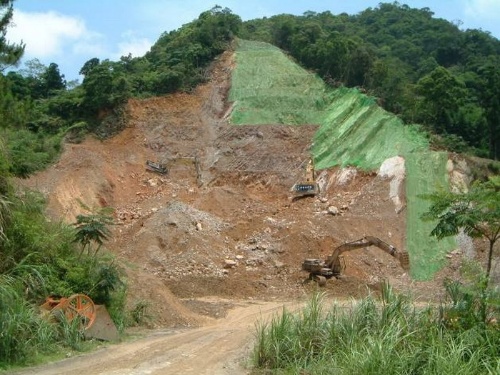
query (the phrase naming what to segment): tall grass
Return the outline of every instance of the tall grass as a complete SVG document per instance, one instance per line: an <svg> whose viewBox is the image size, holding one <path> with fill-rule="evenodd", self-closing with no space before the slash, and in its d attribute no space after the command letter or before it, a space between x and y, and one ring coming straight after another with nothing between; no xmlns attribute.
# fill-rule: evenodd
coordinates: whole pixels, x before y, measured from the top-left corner
<svg viewBox="0 0 500 375"><path fill-rule="evenodd" d="M105 255L78 257L78 250L73 242L75 234L74 228L62 223L52 223L47 221L44 215L44 201L39 194L26 193L10 197L8 225L3 227L3 235L0 241L0 369L35 362L42 356L69 350L82 350L89 346L82 343L82 334L76 320L72 322L55 322L37 307L50 295L60 295L66 297L76 293L83 293L88 295L98 304L106 305L119 328L123 329L125 318L125 302L126 286L122 281L122 273L113 258Z"/></svg>
<svg viewBox="0 0 500 375"><path fill-rule="evenodd" d="M0 368L13 363L22 364L42 353L49 351L53 348L57 335L56 329L47 320L43 319L34 306L25 299L19 289L21 283L16 277L6 276L0 276Z"/></svg>
<svg viewBox="0 0 500 375"><path fill-rule="evenodd" d="M35 300L28 298L32 295L39 295L41 290L51 290L51 281L46 279L40 270L45 271L45 266L22 264L7 274L0 274L0 369L16 365L33 364L44 355L53 354L69 349L77 351L84 350L82 329L78 318L68 322L63 315L59 316L53 315L49 312L41 310ZM120 330L124 329L125 314L124 310L125 288L120 288L119 292L111 293L109 304L110 312Z"/></svg>
<svg viewBox="0 0 500 375"><path fill-rule="evenodd" d="M409 298L396 294L386 285L383 290L381 302L370 296L347 309L333 305L325 312L323 295L315 294L300 314L293 314L285 310L268 323L259 323L256 334L257 340L253 354L253 363L256 368L271 369L276 373L295 374L415 374L498 374L500 369L500 329L496 326L478 326L465 330L452 330L440 321L439 308L416 309Z"/></svg>

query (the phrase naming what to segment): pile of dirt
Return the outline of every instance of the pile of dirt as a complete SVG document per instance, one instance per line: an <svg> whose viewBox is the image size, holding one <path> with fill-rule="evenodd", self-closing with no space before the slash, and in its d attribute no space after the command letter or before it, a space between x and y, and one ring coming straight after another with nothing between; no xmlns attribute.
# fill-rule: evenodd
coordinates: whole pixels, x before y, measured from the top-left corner
<svg viewBox="0 0 500 375"><path fill-rule="evenodd" d="M194 308L197 299L209 296L223 298L292 299L308 294L316 286L303 283L307 276L300 268L304 258L326 258L337 245L372 234L401 249L405 241L405 217L394 198L394 182L389 178L350 169L334 168L320 172L321 195L294 201L290 188L301 176L316 126L295 127L279 125L251 126L232 126L225 123L232 56L226 52L213 66L211 80L190 94L176 94L158 98L129 100L129 123L125 130L113 138L103 141L90 137L80 144L66 144L58 164L20 183L43 192L48 197L48 216L72 223L81 211L79 200L91 207L112 206L116 211L116 223L112 239L106 246L123 265L129 285L128 308L147 300L156 325L173 326L198 325L222 312L205 302ZM393 258L374 247L345 253L347 267L343 279L329 281L324 291L340 298L359 297L380 289L380 283L387 280L399 290L413 292L422 298L435 298L441 294L440 282L415 283ZM165 175L145 170L146 160L166 162L170 171ZM448 267L441 279L457 270Z"/></svg>

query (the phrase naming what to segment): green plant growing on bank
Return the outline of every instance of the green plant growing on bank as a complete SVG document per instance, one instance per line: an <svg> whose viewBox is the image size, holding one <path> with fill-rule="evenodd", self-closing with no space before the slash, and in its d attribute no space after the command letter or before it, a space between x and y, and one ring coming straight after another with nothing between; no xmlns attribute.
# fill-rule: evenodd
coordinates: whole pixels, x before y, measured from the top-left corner
<svg viewBox="0 0 500 375"><path fill-rule="evenodd" d="M1 242L4 238L5 239L4 227L5 227L9 219L10 211L9 207L10 203L6 196L0 194L0 240Z"/></svg>
<svg viewBox="0 0 500 375"><path fill-rule="evenodd" d="M56 336L56 332L47 321L43 320L36 310L34 306L24 299L22 294L18 289L23 285L18 278L7 275L0 274L0 369L8 364L15 363L25 363L28 358L38 354L53 347Z"/></svg>
<svg viewBox="0 0 500 375"><path fill-rule="evenodd" d="M475 238L483 238L487 240L489 244L488 254L484 284L485 290L488 286L490 277L494 247L500 236L500 176L495 176L484 182L477 182L471 186L470 190L466 193L456 194L449 192L440 192L428 195L425 198L431 201L431 206L427 212L421 217L425 220L436 220L437 224L430 234L440 239L456 235L462 230L468 235Z"/></svg>
<svg viewBox="0 0 500 375"><path fill-rule="evenodd" d="M118 329L122 331L126 322L125 304L126 288L120 268L110 255L93 253L79 255L77 245L73 242L75 235L75 228L69 225L47 221L44 214L45 203L40 194L27 192L14 195L9 193L10 189L6 189L5 199L9 201L7 219L3 223L4 238L0 242L0 369L17 365L34 364L45 356L50 356L69 349L81 351L88 347L87 343L83 343L78 329L69 324L52 323L43 316L38 309L48 295L54 294L64 296L80 293L88 294L96 304L105 304Z"/></svg>
<svg viewBox="0 0 500 375"><path fill-rule="evenodd" d="M308 305L298 313L292 313L286 310L267 323L260 323L256 329L256 340L252 360L255 374L357 374L398 374L478 374L497 374L500 370L500 330L494 325L476 325L451 327L440 312L446 310L452 304L463 305L464 295L456 294L453 299L440 307L417 308L410 298L395 293L389 285L384 284L380 301L370 296L348 307L334 305L329 309L325 309L325 295L313 294ZM454 291L447 287L449 293Z"/></svg>
<svg viewBox="0 0 500 375"><path fill-rule="evenodd" d="M457 194L449 192L438 192L425 197L432 202L429 210L422 216L424 220L436 220L436 225L430 234L439 239L456 235L462 230L466 234L472 237L488 239L489 247L486 268L477 267L471 272L471 265L463 269L474 275L473 280L465 284L456 282L448 282L447 287L452 303L448 309L442 312L450 326L464 326L469 327L479 323L488 323L493 317L495 311L499 311L500 305L497 291L489 287L491 270L495 245L500 237L500 178L496 175L485 182L477 182L473 184L468 192Z"/></svg>
<svg viewBox="0 0 500 375"><path fill-rule="evenodd" d="M76 229L75 241L81 245L81 250L80 257L86 249L89 255L91 251L92 243L97 245L94 252L94 257L95 257L103 244L109 237L111 233L108 226L113 224L113 216L112 218L113 209L109 207L105 207L97 209L91 209L80 201L81 206L90 213L87 215L81 214L77 215L74 225Z"/></svg>
<svg viewBox="0 0 500 375"><path fill-rule="evenodd" d="M149 302L144 300L139 300L134 306L130 312L131 325L142 325L146 324L151 320L151 316L148 311L151 306Z"/></svg>

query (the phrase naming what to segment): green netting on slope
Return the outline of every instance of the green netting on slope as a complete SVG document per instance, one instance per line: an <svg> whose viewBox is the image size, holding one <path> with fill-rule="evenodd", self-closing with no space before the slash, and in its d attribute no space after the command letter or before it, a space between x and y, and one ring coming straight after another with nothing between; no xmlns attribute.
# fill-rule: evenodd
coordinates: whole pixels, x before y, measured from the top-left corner
<svg viewBox="0 0 500 375"><path fill-rule="evenodd" d="M293 125L304 124L319 124L321 120L322 109L326 106L325 86L321 79L305 70L293 62L279 49L267 43L240 40L236 52L236 66L232 75L232 84L229 96L229 100L235 103L230 121L234 124L272 124L272 123Z"/></svg>
<svg viewBox="0 0 500 375"><path fill-rule="evenodd" d="M404 156L410 153L428 148L428 140L412 126L404 125L400 119L379 107L372 98L366 96L353 89L342 88L331 94L331 103L328 107L321 126L315 135L313 152L316 168L321 169L339 165L352 165L365 170L378 169L384 160L397 155Z"/></svg>
<svg viewBox="0 0 500 375"><path fill-rule="evenodd" d="M406 161L407 178L406 183L407 205L407 235L406 244L410 257L412 277L419 280L428 280L444 266L446 252L456 247L456 241L451 237L439 241L434 237L429 236L435 225L435 222L423 222L420 218L422 214L428 210L430 203L420 197L420 195L448 189L448 176L446 165L448 159L446 153L429 152L407 154Z"/></svg>
<svg viewBox="0 0 500 375"><path fill-rule="evenodd" d="M429 236L433 224L421 221L420 216L429 206L419 196L433 191L440 186L448 186L445 168L445 154L439 154L428 151L428 140L413 126L406 126L394 115L383 110L370 98L353 89L327 90L321 80L296 65L277 48L266 43L245 41L240 41L236 54L236 67L233 72L230 98L235 104L231 119L232 124L321 124L320 128L315 135L312 152L318 170L338 165L353 165L366 170L377 170L385 159L398 155L403 156L407 161L407 247L412 261L412 276L417 279L429 279L442 266L445 252L454 246L453 241L437 241Z"/></svg>

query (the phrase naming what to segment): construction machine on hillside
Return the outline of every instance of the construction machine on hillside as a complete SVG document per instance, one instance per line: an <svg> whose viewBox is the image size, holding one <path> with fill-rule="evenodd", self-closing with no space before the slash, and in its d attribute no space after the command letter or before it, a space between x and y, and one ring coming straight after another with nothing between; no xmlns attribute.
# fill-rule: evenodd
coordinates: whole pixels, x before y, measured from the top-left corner
<svg viewBox="0 0 500 375"><path fill-rule="evenodd" d="M319 186L316 182L315 173L314 163L312 157L306 166L303 180L293 185L292 190L294 193L293 199L296 199L307 196L314 196L318 194L320 190Z"/></svg>
<svg viewBox="0 0 500 375"><path fill-rule="evenodd" d="M173 165L177 164L194 165L196 172L197 185L201 187L203 183L202 178L202 174L200 158L197 153L195 156L177 156L173 157L163 158L162 161L154 162L150 160L146 160L146 168L147 170L161 174L168 174L170 171Z"/></svg>
<svg viewBox="0 0 500 375"><path fill-rule="evenodd" d="M339 277L345 269L345 263L341 257L339 256L345 252L360 248L375 246L399 260L401 267L406 270L410 269L409 256L407 252L397 250L395 247L387 243L376 237L370 236L365 236L363 238L343 244L334 249L333 253L326 260L314 259L305 259L302 265L302 270L309 272L309 280L313 280L317 282L319 286L323 286L326 284L326 280L335 277Z"/></svg>
<svg viewBox="0 0 500 375"><path fill-rule="evenodd" d="M162 174L167 174L168 172L168 168L166 164L167 163L156 162L150 161L152 160L147 160L146 163L146 168L147 170Z"/></svg>

